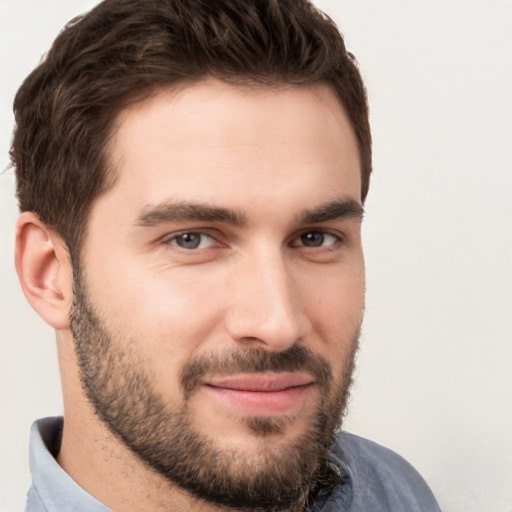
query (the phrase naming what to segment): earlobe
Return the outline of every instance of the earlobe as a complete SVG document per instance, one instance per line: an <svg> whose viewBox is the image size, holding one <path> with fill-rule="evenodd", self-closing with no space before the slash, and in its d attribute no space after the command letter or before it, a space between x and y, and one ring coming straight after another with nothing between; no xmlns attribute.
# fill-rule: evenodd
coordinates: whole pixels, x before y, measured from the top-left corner
<svg viewBox="0 0 512 512"><path fill-rule="evenodd" d="M29 212L23 212L18 220L16 236L15 265L22 289L27 299L35 311L50 325L56 329L66 329L69 324L69 311L72 294L72 277L71 266L65 244L57 234L40 221L36 214Z"/></svg>

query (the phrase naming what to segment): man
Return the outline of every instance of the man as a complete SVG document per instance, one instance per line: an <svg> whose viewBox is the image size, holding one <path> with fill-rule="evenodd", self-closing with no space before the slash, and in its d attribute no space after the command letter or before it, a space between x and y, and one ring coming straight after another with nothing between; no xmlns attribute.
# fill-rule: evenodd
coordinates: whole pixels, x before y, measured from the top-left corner
<svg viewBox="0 0 512 512"><path fill-rule="evenodd" d="M352 435L337 432L347 402L362 316L364 293L364 265L360 229L371 169L371 143L365 92L359 73L334 24L305 1L106 0L86 15L71 22L56 40L45 60L25 81L15 99L16 127L11 150L21 214L17 227L16 266L24 294L41 317L56 330L64 400L64 417L36 421L31 434L32 485L27 500L27 511L294 510L439 511L428 486L408 463L389 450Z"/></svg>

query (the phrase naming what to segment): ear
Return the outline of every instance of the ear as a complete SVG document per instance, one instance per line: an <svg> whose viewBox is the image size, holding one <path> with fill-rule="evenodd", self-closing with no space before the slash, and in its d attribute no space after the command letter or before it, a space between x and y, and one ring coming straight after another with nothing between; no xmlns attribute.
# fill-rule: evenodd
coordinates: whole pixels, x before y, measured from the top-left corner
<svg viewBox="0 0 512 512"><path fill-rule="evenodd" d="M69 314L72 296L72 269L66 245L58 235L50 229L32 212L23 212L19 218L17 223L15 253L15 266L22 289L27 299L33 308L48 324L56 329L66 329L69 325Z"/></svg>

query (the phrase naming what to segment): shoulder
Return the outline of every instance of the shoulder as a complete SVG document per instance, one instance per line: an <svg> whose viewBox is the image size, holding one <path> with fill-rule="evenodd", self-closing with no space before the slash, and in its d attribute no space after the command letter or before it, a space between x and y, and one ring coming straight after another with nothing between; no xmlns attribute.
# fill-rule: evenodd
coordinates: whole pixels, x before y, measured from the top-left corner
<svg viewBox="0 0 512 512"><path fill-rule="evenodd" d="M341 455L348 462L357 469L361 470L365 469L373 472L382 473L392 472L406 475L419 475L412 465L401 456L392 450L381 445L375 442L350 433L343 432L336 435L331 448L331 454L335 457Z"/></svg>
<svg viewBox="0 0 512 512"><path fill-rule="evenodd" d="M330 456L333 462L337 464L350 482L350 486L352 495L350 511L367 510L372 510L400 512L439 512L440 510L432 492L425 481L412 465L395 452L370 440L345 432L337 434L331 447Z"/></svg>

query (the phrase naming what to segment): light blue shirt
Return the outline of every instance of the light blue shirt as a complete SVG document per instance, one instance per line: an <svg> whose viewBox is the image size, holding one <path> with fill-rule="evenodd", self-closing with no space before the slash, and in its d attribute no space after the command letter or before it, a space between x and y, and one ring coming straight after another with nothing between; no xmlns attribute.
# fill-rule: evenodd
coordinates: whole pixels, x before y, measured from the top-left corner
<svg viewBox="0 0 512 512"><path fill-rule="evenodd" d="M32 426L30 436L30 443L29 460L32 483L27 496L26 512L110 512L110 509L95 499L77 484L59 465L54 457L57 453L60 446L62 427L62 418L47 418L36 421Z"/></svg>
<svg viewBox="0 0 512 512"><path fill-rule="evenodd" d="M328 455L330 461L327 469L332 486L319 489L313 502L308 505L307 512L440 512L439 506L426 483L411 465L397 454L375 443L347 433L336 435ZM62 418L48 418L36 421L31 429L30 440L30 468L32 479L32 485L28 493L25 512L109 512L110 510L85 491L68 475L63 471L56 461L54 455L59 451L62 428Z"/></svg>

